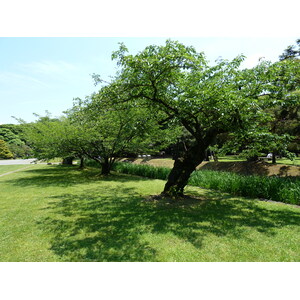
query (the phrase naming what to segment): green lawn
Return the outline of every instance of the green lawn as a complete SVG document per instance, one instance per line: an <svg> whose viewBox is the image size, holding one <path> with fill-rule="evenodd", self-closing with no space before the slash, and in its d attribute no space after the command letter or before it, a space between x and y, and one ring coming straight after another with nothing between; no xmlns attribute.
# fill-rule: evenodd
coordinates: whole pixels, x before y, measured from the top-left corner
<svg viewBox="0 0 300 300"><path fill-rule="evenodd" d="M277 158L276 161L277 164L281 164L292 165L300 166L300 157L297 157L292 161L286 158ZM272 163L272 161L268 161L266 162Z"/></svg>
<svg viewBox="0 0 300 300"><path fill-rule="evenodd" d="M227 155L229 156L224 156L218 157L218 161L221 162L237 162L246 161L246 159L242 158L238 157L240 156L234 155ZM213 161L212 159L211 161Z"/></svg>
<svg viewBox="0 0 300 300"><path fill-rule="evenodd" d="M113 175L107 178L100 177L95 169L80 171L73 167L35 165L26 170L0 177L0 261L7 261L300 261L300 208L287 205L234 197L216 192L189 187L186 192L198 198L193 201L182 202L175 204L146 201L150 195L157 194L163 189L164 181L154 180L134 176L120 175Z"/></svg>
<svg viewBox="0 0 300 300"><path fill-rule="evenodd" d="M25 165L0 165L0 175L10 172L20 169L28 167Z"/></svg>

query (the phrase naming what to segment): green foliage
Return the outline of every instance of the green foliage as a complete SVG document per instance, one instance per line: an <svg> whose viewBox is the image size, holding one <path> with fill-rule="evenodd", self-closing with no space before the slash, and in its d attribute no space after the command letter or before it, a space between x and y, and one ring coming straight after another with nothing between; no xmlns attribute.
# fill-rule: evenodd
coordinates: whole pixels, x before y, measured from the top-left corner
<svg viewBox="0 0 300 300"><path fill-rule="evenodd" d="M248 159L255 157L264 156L270 152L275 152L278 154L284 155L285 157L293 159L294 155L287 150L288 146L293 139L293 137L288 134L278 134L258 129L254 132L237 133L229 135L229 139L223 144L221 150L224 154L232 151L239 154L239 156Z"/></svg>
<svg viewBox="0 0 300 300"><path fill-rule="evenodd" d="M297 46L296 45L291 45L287 47L284 51L279 57L280 60L294 59L298 57L299 59L300 55L300 39L297 39L296 42ZM298 47L298 49L296 48L297 47Z"/></svg>
<svg viewBox="0 0 300 300"><path fill-rule="evenodd" d="M6 143L4 142L6 141L0 140L0 159L9 159L13 158L13 154L10 151Z"/></svg>
<svg viewBox="0 0 300 300"><path fill-rule="evenodd" d="M0 139L4 140L6 142L9 149L12 153L15 159L16 158L25 158L29 157L32 153L31 149L26 143L24 139L24 137L21 125L7 124L2 124L4 125L0 125Z"/></svg>
<svg viewBox="0 0 300 300"><path fill-rule="evenodd" d="M10 150L13 154L14 158L22 158L24 159L32 156L33 153L31 148L28 145L24 144L19 145L13 144L8 144L8 146Z"/></svg>
<svg viewBox="0 0 300 300"><path fill-rule="evenodd" d="M284 60L286 61L277 62L269 66L266 70L268 84L263 92L259 97L260 101L265 102L263 114L265 116L255 125L256 129L250 126L248 130L237 130L228 134L228 138L223 145L222 153L226 153L230 151L241 152L244 157L251 157L264 155L270 152L287 156L292 158L292 154L288 153L287 149L290 148L291 143L297 142L300 131L298 133L299 121L300 98L298 89L300 88L300 60Z"/></svg>
<svg viewBox="0 0 300 300"><path fill-rule="evenodd" d="M167 41L165 46L149 46L135 56L126 54L126 47L122 47L113 55L121 69L118 83L129 92L127 98L139 103L146 103L152 111L168 117L172 124L179 123L184 127L196 138L199 129L204 135L208 130L212 130L224 132L240 130L254 130L256 125L270 117L265 111L265 108L273 106L273 102L261 95L271 89L270 83L278 79L278 72L283 68L272 66L270 62L262 61L255 67L251 69L239 70L240 65L244 58L243 56L238 56L231 61L219 60L214 66L210 66L203 53L197 53L193 47L187 47L177 42ZM291 71L285 73L285 79L289 78ZM275 96L275 88L271 94Z"/></svg>
<svg viewBox="0 0 300 300"><path fill-rule="evenodd" d="M71 146L68 140L72 138L69 136L74 134L73 130L65 118L57 119L53 119L45 117L39 117L38 121L31 123L24 123L23 126L24 130L24 134L26 138L29 142L34 152L34 156L39 159L51 159L57 157L61 157L68 156L71 151Z"/></svg>
<svg viewBox="0 0 300 300"><path fill-rule="evenodd" d="M11 144L20 145L24 144L24 142L14 133L9 129L7 128L0 127L0 139L1 139Z"/></svg>
<svg viewBox="0 0 300 300"><path fill-rule="evenodd" d="M73 108L65 112L66 116L54 119L49 116L40 117L35 123L23 124L26 138L30 143L35 152L35 157L42 159L49 159L57 157L67 157L88 158L97 162L101 165L103 174L108 173L116 158L124 155L128 153L155 153L170 143L174 134L167 130L167 128L161 130L146 109L142 107L125 103L120 103L113 106L107 106L105 100L114 97L117 93L120 97L122 91L111 85L102 88L99 92L88 97L84 101L78 98L74 100Z"/></svg>
<svg viewBox="0 0 300 300"><path fill-rule="evenodd" d="M168 127L162 128L155 122L157 115L151 115L145 107L131 103L121 102L117 101L112 106L110 100L115 98L122 99L127 96L127 92L119 88L113 83L101 88L99 92L88 97L83 101L77 98L72 109L67 112L68 118L77 133L83 155L100 163L102 167L102 171L107 168L108 173L116 158L129 154L147 153L154 154L168 145L173 140L174 132L168 131Z"/></svg>
<svg viewBox="0 0 300 300"><path fill-rule="evenodd" d="M210 66L203 53L199 53L192 47L168 40L164 46L149 46L134 56L129 54L127 48L123 45L112 55L120 68L115 84L119 89L127 92L126 97L119 99L115 96L115 102L110 101L111 105L120 101L129 102L148 107L149 112L167 120L170 127L175 126L182 128L178 132L177 139L183 141L183 150L175 160L181 160L175 165L164 192L168 193L170 186L177 185L179 194L181 188L190 172L204 159L206 150L215 144L217 136L221 134L233 134L233 139L241 139L246 143L248 155L252 155L261 151L258 146L277 151L285 150L292 138L287 134L283 135L273 130L270 124L274 118L272 111L277 106L290 107L293 101L287 96L299 86L299 65L297 61L278 62L274 64L262 60L254 68L241 70L240 66L244 58L241 54L231 61L221 60Z"/></svg>
<svg viewBox="0 0 300 300"><path fill-rule="evenodd" d="M104 171L108 173L116 158L128 154L147 153L152 154L172 144L180 145L173 172L168 181L166 189L173 185L177 185L179 193L187 182L187 178L196 167L205 157L206 150L210 147L217 149L217 137L222 134L230 140L238 150L244 150L248 156L257 155L266 150L270 152L284 152L293 140L293 134L299 127L294 127L288 133L278 130L278 116L283 116L286 110L291 116L299 106L298 89L300 85L299 60L294 58L273 63L261 60L254 68L241 70L240 66L244 59L242 54L230 61L221 59L210 65L203 53L175 41L167 40L164 46L151 45L135 55L130 55L125 45L121 44L119 50L114 52L112 57L117 63L119 70L109 83L102 81L99 75L93 75L95 82L103 84L100 90L84 100L76 99L73 108L67 111L67 118L52 119L47 116L38 120L31 128L31 140L39 157L50 157L64 156L87 157L100 163Z"/></svg>

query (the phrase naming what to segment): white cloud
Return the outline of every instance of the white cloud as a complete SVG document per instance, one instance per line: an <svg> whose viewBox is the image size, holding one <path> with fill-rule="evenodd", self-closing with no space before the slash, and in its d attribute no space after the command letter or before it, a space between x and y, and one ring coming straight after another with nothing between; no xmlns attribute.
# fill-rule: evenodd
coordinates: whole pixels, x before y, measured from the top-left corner
<svg viewBox="0 0 300 300"><path fill-rule="evenodd" d="M53 88L67 81L69 82L75 78L80 70L77 66L63 61L36 61L38 62L24 63L19 63L14 65L12 71L0 71L0 83L1 89L12 92L21 87L28 91L28 89Z"/></svg>
<svg viewBox="0 0 300 300"><path fill-rule="evenodd" d="M16 89L17 88L21 86L25 86L28 87L28 85L34 86L37 87L48 87L48 84L38 79L28 75L24 74L17 73L11 72L0 72L0 84L2 84L6 86L11 86Z"/></svg>
<svg viewBox="0 0 300 300"><path fill-rule="evenodd" d="M244 68L252 68L256 66L262 58L264 60L269 60L262 54L257 53L252 55L251 55L244 60L241 67Z"/></svg>
<svg viewBox="0 0 300 300"><path fill-rule="evenodd" d="M77 68L75 65L62 61L42 61L38 62L34 62L25 64L19 64L19 67L26 72L37 73L35 74L52 75L63 75L61 74L72 72L77 70Z"/></svg>

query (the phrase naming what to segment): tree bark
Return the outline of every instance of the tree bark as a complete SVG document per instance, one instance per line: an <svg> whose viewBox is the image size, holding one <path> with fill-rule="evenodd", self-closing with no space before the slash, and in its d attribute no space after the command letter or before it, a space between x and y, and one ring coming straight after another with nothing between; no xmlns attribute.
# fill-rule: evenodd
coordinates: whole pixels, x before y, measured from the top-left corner
<svg viewBox="0 0 300 300"><path fill-rule="evenodd" d="M276 164L276 156L275 152L272 152L272 164Z"/></svg>
<svg viewBox="0 0 300 300"><path fill-rule="evenodd" d="M84 157L80 157L80 164L79 168L82 169L84 169L85 166L84 161Z"/></svg>
<svg viewBox="0 0 300 300"><path fill-rule="evenodd" d="M101 175L105 175L105 176L110 174L111 168L111 163L110 165L109 160L110 159L106 158L100 163L101 165Z"/></svg>
<svg viewBox="0 0 300 300"><path fill-rule="evenodd" d="M206 150L205 153L205 161L210 161L209 152L212 153L208 150Z"/></svg>
<svg viewBox="0 0 300 300"><path fill-rule="evenodd" d="M255 156L249 157L248 156L247 161L250 162L257 162L259 159L258 155L253 155Z"/></svg>
<svg viewBox="0 0 300 300"><path fill-rule="evenodd" d="M196 168L205 158L206 150L209 145L206 147L202 145L197 144L187 150L183 157L175 159L174 166L169 175L167 182L161 195L164 196L168 196L173 198L182 197L184 189L187 184L191 174Z"/></svg>
<svg viewBox="0 0 300 300"><path fill-rule="evenodd" d="M72 165L73 163L73 159L75 158L71 157L65 157L67 158L63 158L62 164L65 165Z"/></svg>

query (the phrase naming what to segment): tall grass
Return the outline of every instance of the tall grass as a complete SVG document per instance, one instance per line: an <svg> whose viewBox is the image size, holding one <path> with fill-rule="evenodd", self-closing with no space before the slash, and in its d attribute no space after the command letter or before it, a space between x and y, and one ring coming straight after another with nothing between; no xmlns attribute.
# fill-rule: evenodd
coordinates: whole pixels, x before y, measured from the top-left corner
<svg viewBox="0 0 300 300"><path fill-rule="evenodd" d="M167 179L171 169L166 167L157 167L148 165L127 163L122 163L118 162L113 165L113 170L118 172L121 173L140 176L145 177L156 179L166 180Z"/></svg>
<svg viewBox="0 0 300 300"><path fill-rule="evenodd" d="M300 205L300 179L292 177L283 177L271 176L273 177L250 175L241 175L229 172L214 171L208 170L200 170L193 172L189 181L189 185L201 187L229 193L233 195L237 195L256 198L261 198L292 204ZM114 167L115 172L141 176L156 179L166 180L170 172L170 169L165 167L155 167L148 165L142 165L127 163L116 163Z"/></svg>
<svg viewBox="0 0 300 300"><path fill-rule="evenodd" d="M270 177L265 176L247 175L243 175L227 172L205 170L199 171L193 173L189 181L190 185L227 192L231 194L256 198L263 198L281 202L300 205L300 182L299 178L270 176Z"/></svg>

